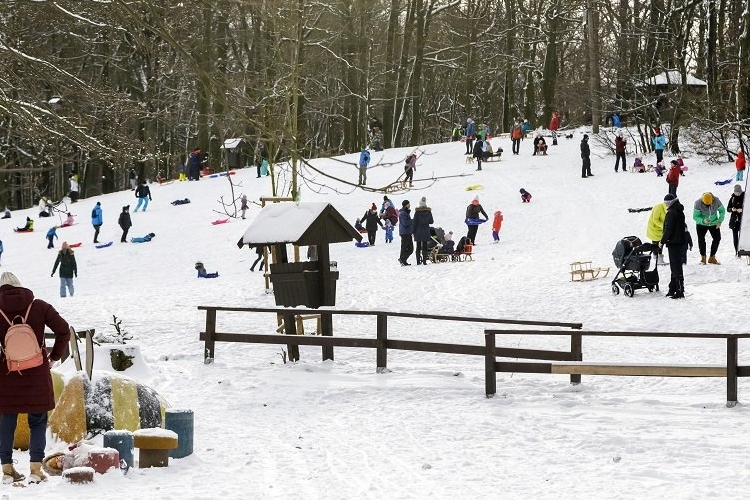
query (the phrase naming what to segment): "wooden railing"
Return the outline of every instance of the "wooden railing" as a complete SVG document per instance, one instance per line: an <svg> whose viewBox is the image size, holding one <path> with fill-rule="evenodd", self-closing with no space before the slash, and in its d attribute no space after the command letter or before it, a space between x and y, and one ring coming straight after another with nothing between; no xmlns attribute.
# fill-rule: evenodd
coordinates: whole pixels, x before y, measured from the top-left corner
<svg viewBox="0 0 750 500"><path fill-rule="evenodd" d="M727 381L727 407L734 407L737 402L737 378L750 376L750 366L738 366L738 339L743 338L750 338L750 334L623 332L589 332L510 330L485 330L485 385L487 397L492 397L496 392L496 372L571 374L571 383L580 383L580 375L641 376L670 377L725 377ZM726 343L726 365L692 365L627 363L583 362L582 349L582 340L584 336L594 337L636 337L698 339L724 339ZM571 335L571 351L531 351L535 356L513 356L524 359L546 359L546 363L539 362L497 361L497 352L505 349L496 347L496 339L497 335L551 335L555 336Z"/></svg>
<svg viewBox="0 0 750 500"><path fill-rule="evenodd" d="M390 339L388 335L388 318L409 318L425 320L522 325L531 326L559 327L577 329L582 327L582 323L573 323L516 320L506 319L378 311L274 308L250 308L199 306L198 309L206 311L205 331L200 333L200 340L204 341L204 363L210 363L214 360L216 342L230 342L276 344L287 344L290 361L299 361L298 345L322 346L322 360L333 359L333 346L376 349L376 367L379 372L387 368L388 349L473 355L485 356L485 346ZM217 312L272 313L283 317L285 335L271 334L226 333L216 331L216 322ZM333 337L333 316L376 316L376 338ZM296 335L295 315L320 314L322 331L319 335L312 336ZM537 351L508 348L498 348L496 356L523 357L533 357ZM554 352L538 351L544 355L555 356ZM553 359L572 360L573 358L564 356Z"/></svg>

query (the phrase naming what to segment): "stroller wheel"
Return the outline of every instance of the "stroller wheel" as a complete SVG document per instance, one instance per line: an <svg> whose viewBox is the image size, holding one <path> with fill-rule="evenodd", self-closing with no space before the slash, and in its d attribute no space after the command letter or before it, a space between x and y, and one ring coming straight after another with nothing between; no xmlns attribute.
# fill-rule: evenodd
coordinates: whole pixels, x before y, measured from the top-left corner
<svg viewBox="0 0 750 500"><path fill-rule="evenodd" d="M629 297L633 297L634 295L634 289L632 285L628 283L624 286L624 291L625 295Z"/></svg>
<svg viewBox="0 0 750 500"><path fill-rule="evenodd" d="M611 288L614 295L619 295L620 291L620 289L618 285L613 283Z"/></svg>

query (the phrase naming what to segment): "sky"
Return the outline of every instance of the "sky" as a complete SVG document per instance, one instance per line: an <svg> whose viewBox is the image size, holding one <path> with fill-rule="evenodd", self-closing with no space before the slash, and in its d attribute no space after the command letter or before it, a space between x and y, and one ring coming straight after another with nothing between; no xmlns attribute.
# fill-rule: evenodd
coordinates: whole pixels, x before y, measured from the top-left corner
<svg viewBox="0 0 750 500"><path fill-rule="evenodd" d="M725 379L584 376L581 385L571 385L566 375L497 373L497 396L486 399L482 357L390 350L387 373L377 373L373 349L336 347L334 361L321 361L320 348L302 346L300 362L284 364L282 346L218 342L213 363L205 365L200 337L206 315L197 306L275 307L273 295L266 292L262 273L249 271L256 251L235 246L260 212L259 198L271 195L270 177L257 178L255 168L238 170L235 175L151 186L153 199L146 212L133 213L130 236L157 235L147 244L121 243L117 217L124 205L136 206L130 190L82 200L69 206L79 224L59 230L54 249L46 249L45 232L57 219L37 218L34 234L11 232L38 208L14 211L10 220L0 220L0 237L4 245L0 270L14 272L38 297L51 303L73 327L112 334L114 317L133 338L126 343L141 352L133 368L121 373L153 388L174 408L194 410L194 453L163 468L108 472L89 485L69 485L57 477L24 488L0 487L9 498L287 499L445 499L716 498L748 495L750 474L743 461L750 424L746 406L750 385L740 378L738 406L727 409ZM636 291L632 298L610 291L615 270L611 254L618 240L632 234L645 240L648 211L632 213L627 209L652 207L668 193L664 177L614 171L614 157L592 133L592 178L581 179L579 147L583 128L551 147L547 156L531 156L531 140L522 142L520 155L513 156L509 138L492 138L493 147L505 149L501 162L485 163L481 172L465 161L463 143L422 144L413 189L391 194L398 207L407 198L414 208L424 196L437 225L459 237L466 232L463 213L476 194L488 214L500 209L504 216L499 243L493 245L490 224L480 226L472 261L403 267L398 264L399 240L387 245L380 230L374 247L358 248L352 242L330 245L331 259L338 263L337 309L393 311L502 319L582 322L584 331L746 333L750 319L747 304L750 266L735 256L726 222L717 256L722 265L700 266L694 223L688 222L696 245L684 267L686 299L666 299L669 266L659 266L661 292ZM719 340L585 337L583 360L606 363L725 364L725 343ZM302 169L301 202L330 202L352 225L372 204L381 205L383 192L367 192L331 178L356 183L358 151L333 159L311 160L316 170ZM733 163L711 164L690 148L688 136L682 133L686 171L677 192L689 215L693 202L709 190L726 205L735 183L713 185L734 175ZM389 338L483 345L485 324L389 318ZM219 332L271 334L277 327L274 313L218 313ZM78 278L74 297L60 298L58 277L49 276L61 242L77 243ZM397 180L410 147L374 152L367 187L382 188ZM499 347L566 350L569 338L518 334L497 338ZM353 315L334 318L335 336L376 338L375 319ZM609 276L582 283L570 281L570 262L590 260L595 267L610 267ZM227 218L223 204L244 193L252 203L245 220L233 216L225 225L210 222ZM94 248L90 212L99 200L105 217L99 241L115 243L107 248ZM97 349L94 378L108 374L105 345ZM197 279L194 264L199 260L219 278ZM18 469L28 473L28 453L15 451ZM739 340L740 364L749 364L747 341ZM47 453L61 451L68 445L49 437ZM68 378L75 372L70 361L57 368ZM520 187L532 193L532 203L520 203ZM289 174L279 165L281 186L289 186ZM170 202L188 197L192 203L175 207ZM629 139L628 169L635 158Z"/></svg>

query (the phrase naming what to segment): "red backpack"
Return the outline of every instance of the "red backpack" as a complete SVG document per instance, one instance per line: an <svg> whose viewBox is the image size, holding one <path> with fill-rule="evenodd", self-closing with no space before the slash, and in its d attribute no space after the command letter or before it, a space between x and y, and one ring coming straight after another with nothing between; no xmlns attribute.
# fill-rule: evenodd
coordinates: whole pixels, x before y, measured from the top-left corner
<svg viewBox="0 0 750 500"><path fill-rule="evenodd" d="M12 322L5 313L0 310L0 314L6 320L9 325L5 338L3 349L6 360L8 370L21 372L23 370L33 368L41 365L44 361L44 355L41 346L33 329L26 323L33 301L27 309L25 316L16 315ZM20 319L20 323L15 322Z"/></svg>

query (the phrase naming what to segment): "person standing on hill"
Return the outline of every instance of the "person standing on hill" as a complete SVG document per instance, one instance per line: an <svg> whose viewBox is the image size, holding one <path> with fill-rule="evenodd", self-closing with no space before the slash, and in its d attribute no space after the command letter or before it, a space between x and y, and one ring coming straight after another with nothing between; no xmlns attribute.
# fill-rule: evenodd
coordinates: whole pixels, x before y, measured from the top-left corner
<svg viewBox="0 0 750 500"><path fill-rule="evenodd" d="M482 160L484 156L484 142L481 138L477 138L474 145L473 150L473 156L478 164L476 171L482 171Z"/></svg>
<svg viewBox="0 0 750 500"><path fill-rule="evenodd" d="M736 255L738 256L739 246L739 236L742 220L742 214L744 206L744 197L745 195L740 184L736 184L727 206L727 210L730 212L730 217L729 226L733 233L733 242Z"/></svg>
<svg viewBox="0 0 750 500"><path fill-rule="evenodd" d="M744 172L746 168L746 162L744 153L742 149L740 149L737 154L736 161L735 159L735 164L737 172L736 177L736 181L740 181L744 180Z"/></svg>
<svg viewBox="0 0 750 500"><path fill-rule="evenodd" d="M467 239L473 244L477 242L475 240L479 224L488 220L488 216L479 202L479 197L475 196L471 203L467 206L465 222L467 226ZM484 220L479 218L480 213L484 216Z"/></svg>
<svg viewBox="0 0 750 500"><path fill-rule="evenodd" d="M367 232L369 245L374 246L376 239L376 234L379 225L383 229L383 224L378 216L377 207L373 202L370 209L366 211L361 219L361 221L365 223L365 228Z"/></svg>
<svg viewBox="0 0 750 500"><path fill-rule="evenodd" d="M137 199L138 197L138 202L134 211L137 212L139 208L143 205L143 212L145 212L148 206L148 204L152 199L149 186L147 185L145 180L141 180L140 184L136 190L135 195Z"/></svg>
<svg viewBox="0 0 750 500"><path fill-rule="evenodd" d="M626 145L627 141L623 138L623 134L622 130L618 130L615 139L615 151L616 157L615 172L618 172L618 167L621 159L622 161L622 171L625 172L626 170Z"/></svg>
<svg viewBox="0 0 750 500"><path fill-rule="evenodd" d="M69 246L67 242L63 242L62 247L58 254L57 258L54 264L51 276L53 276L59 265L60 269L59 278L60 276L60 296L64 298L66 295L66 288L72 298L73 297L74 291L73 277L77 277L77 265L74 252Z"/></svg>
<svg viewBox="0 0 750 500"><path fill-rule="evenodd" d="M129 184L132 192L136 189L137 183L137 177L136 173L135 168L131 168L129 172Z"/></svg>
<svg viewBox="0 0 750 500"><path fill-rule="evenodd" d="M553 140L552 145L557 145L557 130L559 129L560 121L559 112L556 110L552 112L552 116L550 122L549 128L552 133Z"/></svg>
<svg viewBox="0 0 750 500"><path fill-rule="evenodd" d="M589 136L584 133L580 146L582 162L582 178L586 178L592 176L591 169L590 152L590 148L588 142Z"/></svg>
<svg viewBox="0 0 750 500"><path fill-rule="evenodd" d="M517 120L514 124L511 130L512 152L514 155L518 155L520 151L520 143L523 137L523 134L521 122Z"/></svg>
<svg viewBox="0 0 750 500"><path fill-rule="evenodd" d="M677 197L671 194L667 194L664 198L663 202L660 202L653 206L648 220L646 233L647 237L651 240L654 245L658 245L662 240L664 224L668 203ZM664 262L663 254L660 259L660 253L656 252L657 265L661 259L662 265Z"/></svg>
<svg viewBox="0 0 750 500"><path fill-rule="evenodd" d="M42 469L46 445L47 417L49 412L55 408L53 385L50 369L51 364L61 359L70 340L70 328L68 324L51 305L46 302L35 298L31 290L23 287L14 273L5 272L0 277L0 309L4 318L0 319L0 338L5 346L9 325L8 319L20 316L26 318L25 322L31 327L40 346L43 346L41 364L21 371L0 369L0 461L3 473L3 483L13 483L24 480L25 476L15 469L13 463L13 446L18 414L27 414L29 431L29 450L30 470L29 483L38 483L47 479ZM46 326L54 333L55 338L53 348L48 352L44 344Z"/></svg>
<svg viewBox="0 0 750 500"><path fill-rule="evenodd" d="M56 227L52 226L48 231L46 235L46 237L48 240L48 244L47 248L49 249L54 248L54 245L53 240L57 238L58 238L58 236L56 232Z"/></svg>
<svg viewBox="0 0 750 500"><path fill-rule="evenodd" d="M69 196L72 204L73 203L77 202L79 195L79 185L77 175L72 173L68 176L70 184L70 189Z"/></svg>
<svg viewBox="0 0 750 500"><path fill-rule="evenodd" d="M200 179L200 173L202 162L203 164L202 152L200 148L196 148L189 154L187 163L188 175L188 181L196 180L196 181Z"/></svg>
<svg viewBox="0 0 750 500"><path fill-rule="evenodd" d="M118 220L118 223L121 228L123 232L121 238L121 242L127 242L127 236L128 232L132 225L131 217L129 213L129 205L124 206Z"/></svg>
<svg viewBox="0 0 750 500"><path fill-rule="evenodd" d="M669 257L670 265L671 278L668 292L666 296L676 299L684 298L684 289L683 264L682 254L686 239L684 207L674 195L668 194L665 198L665 202L667 209L661 239L659 243L659 249L666 245Z"/></svg>
<svg viewBox="0 0 750 500"><path fill-rule="evenodd" d="M399 212L398 226L399 228L399 235L401 239L400 256L398 260L402 266L409 266L408 259L410 255L414 252L413 235L413 221L410 212L410 202L407 200L402 200L402 208Z"/></svg>
<svg viewBox="0 0 750 500"><path fill-rule="evenodd" d="M95 230L93 241L95 244L98 243L98 238L101 227L103 223L103 218L102 214L101 203L97 202L92 212L91 217L91 223Z"/></svg>
<svg viewBox="0 0 750 500"><path fill-rule="evenodd" d="M724 219L726 210L721 201L710 192L706 192L694 203L693 218L696 223L696 229L698 240L699 249L701 256L701 264L721 264L716 260L716 255L721 239L720 227ZM706 232L710 232L712 240L708 262L706 259Z"/></svg>
<svg viewBox="0 0 750 500"><path fill-rule="evenodd" d="M426 265L428 257L428 243L431 238L430 229L430 225L434 223L431 207L427 207L426 198L422 197L419 202L418 206L415 211L413 219L414 234L414 238L416 242L416 253L417 265L421 264Z"/></svg>
<svg viewBox="0 0 750 500"><path fill-rule="evenodd" d="M653 145L656 156L656 163L660 163L663 162L663 152L665 148L666 144L666 139L662 134L660 128L655 128L655 136L652 140Z"/></svg>
<svg viewBox="0 0 750 500"><path fill-rule="evenodd" d="M358 165L359 169L359 174L358 185L366 185L367 176L366 176L371 157L369 150L366 146L361 152L359 159Z"/></svg>
<svg viewBox="0 0 750 500"><path fill-rule="evenodd" d="M681 174L681 170L678 161L673 159L670 163L670 168L668 171L665 179L669 186L668 191L671 194L677 196L677 190Z"/></svg>
<svg viewBox="0 0 750 500"><path fill-rule="evenodd" d="M476 126L474 122L471 118L467 118L466 131L466 140L465 138L466 146L466 155L473 154L473 143L477 133Z"/></svg>

